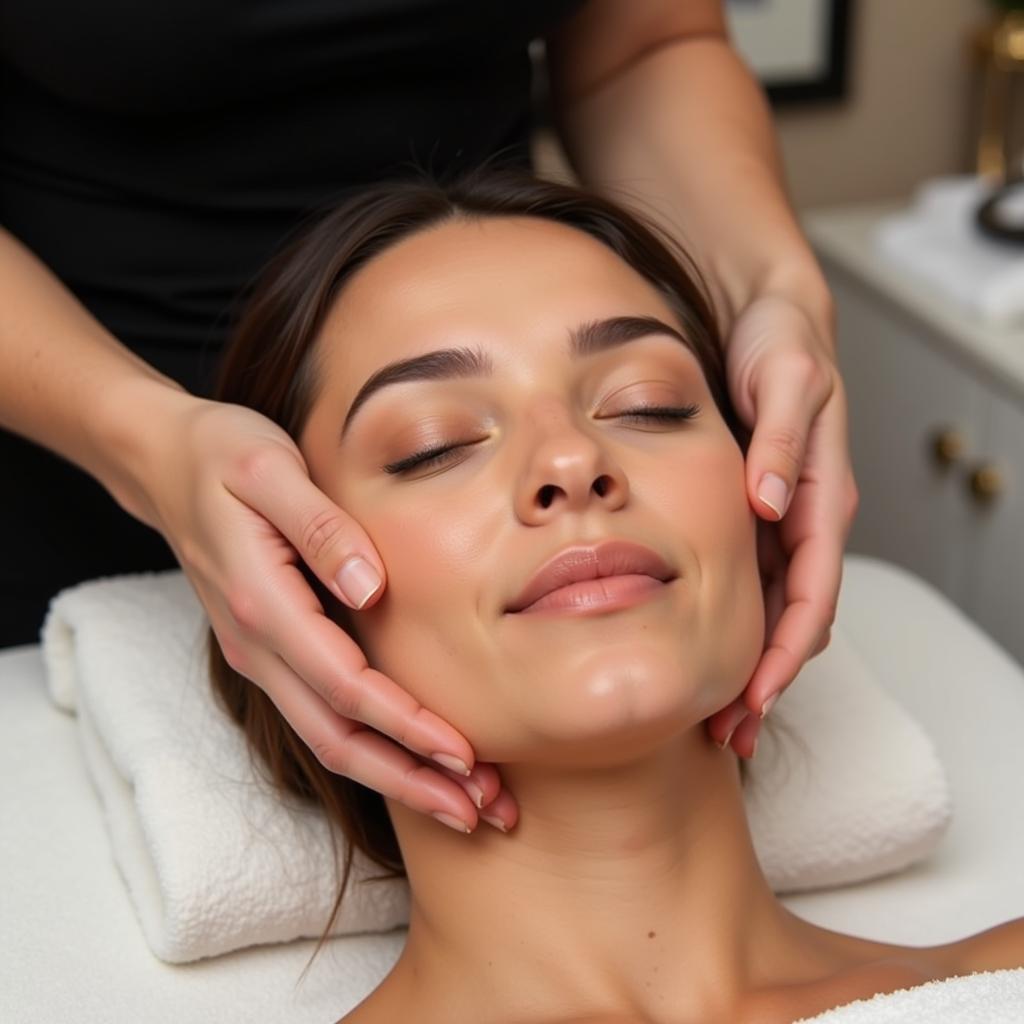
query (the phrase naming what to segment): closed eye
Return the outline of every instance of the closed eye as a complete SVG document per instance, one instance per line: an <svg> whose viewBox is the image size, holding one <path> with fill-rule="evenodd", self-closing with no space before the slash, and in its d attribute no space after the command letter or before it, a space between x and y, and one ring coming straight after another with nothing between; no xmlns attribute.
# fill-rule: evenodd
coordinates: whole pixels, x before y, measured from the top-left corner
<svg viewBox="0 0 1024 1024"><path fill-rule="evenodd" d="M613 418L632 420L653 420L665 422L675 422L694 418L700 412L700 406L696 403L691 403L685 406L662 406L654 405L634 408L618 414Z"/></svg>
<svg viewBox="0 0 1024 1024"><path fill-rule="evenodd" d="M447 461L466 444L453 444L428 448L382 467L383 471L390 474L400 474L408 472L415 468L426 465L438 465Z"/></svg>
<svg viewBox="0 0 1024 1024"><path fill-rule="evenodd" d="M460 450L475 442L431 446L381 468L385 473L399 475L427 465L437 467L450 461ZM665 406L655 405L633 408L617 414L610 418L638 422L654 422L673 423L695 418L700 413L700 406L695 402L684 406Z"/></svg>

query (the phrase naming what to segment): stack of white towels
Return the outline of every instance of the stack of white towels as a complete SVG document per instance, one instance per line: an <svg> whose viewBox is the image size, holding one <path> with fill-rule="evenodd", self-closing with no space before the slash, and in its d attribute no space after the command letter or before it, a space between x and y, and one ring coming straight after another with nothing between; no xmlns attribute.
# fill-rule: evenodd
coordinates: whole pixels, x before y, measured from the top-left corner
<svg viewBox="0 0 1024 1024"><path fill-rule="evenodd" d="M920 184L907 208L883 218L875 228L875 245L884 258L933 287L936 293L952 300L971 315L993 327L1024 326L1024 248L986 237L975 222L975 212L996 186L976 175L938 177ZM1024 226L1024 188L1006 200L1005 213Z"/></svg>

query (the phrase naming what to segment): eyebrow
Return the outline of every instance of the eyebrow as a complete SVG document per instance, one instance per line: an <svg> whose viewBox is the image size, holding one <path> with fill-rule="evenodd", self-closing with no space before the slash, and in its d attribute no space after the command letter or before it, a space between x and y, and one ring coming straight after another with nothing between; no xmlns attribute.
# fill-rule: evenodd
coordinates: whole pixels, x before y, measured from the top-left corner
<svg viewBox="0 0 1024 1024"><path fill-rule="evenodd" d="M371 396L387 386L412 381L428 381L485 376L494 372L490 356L478 349L461 347L438 350L389 364L377 371L363 384L350 406L342 427L339 440L344 438L355 415ZM638 339L657 334L672 336L693 353L692 345L677 329L653 316L619 316L582 323L569 331L569 353L575 359L597 354Z"/></svg>

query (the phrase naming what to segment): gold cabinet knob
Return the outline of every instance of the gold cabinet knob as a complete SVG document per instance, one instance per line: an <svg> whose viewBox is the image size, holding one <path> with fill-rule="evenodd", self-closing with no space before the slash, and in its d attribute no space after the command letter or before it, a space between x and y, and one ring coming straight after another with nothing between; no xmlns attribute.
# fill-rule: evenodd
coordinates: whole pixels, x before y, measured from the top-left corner
<svg viewBox="0 0 1024 1024"><path fill-rule="evenodd" d="M979 504L989 504L1004 491L1004 478L998 467L989 463L985 463L976 467L969 475L969 487L972 498Z"/></svg>
<svg viewBox="0 0 1024 1024"><path fill-rule="evenodd" d="M931 439L931 451L934 459L940 466L947 467L953 465L963 457L966 448L966 444L963 436L956 428L948 427L942 427L933 432Z"/></svg>

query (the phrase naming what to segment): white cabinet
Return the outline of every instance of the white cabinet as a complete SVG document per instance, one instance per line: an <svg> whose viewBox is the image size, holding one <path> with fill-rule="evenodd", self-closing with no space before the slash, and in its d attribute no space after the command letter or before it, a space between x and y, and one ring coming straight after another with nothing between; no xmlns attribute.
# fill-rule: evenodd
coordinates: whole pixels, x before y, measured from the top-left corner
<svg viewBox="0 0 1024 1024"><path fill-rule="evenodd" d="M964 582L965 607L995 637L1024 663L1024 405L993 397L988 406L987 429L979 453L992 463L1005 483L1005 493L992 501L990 509L975 512L973 527L977 534L976 563Z"/></svg>
<svg viewBox="0 0 1024 1024"><path fill-rule="evenodd" d="M919 284L877 257L872 242L872 228L893 206L875 205L806 213L803 224L823 265L837 304L839 362L849 396L851 451L862 502L847 549L900 563L936 585L1020 661L1024 663L1024 330L987 330L926 285Z"/></svg>

